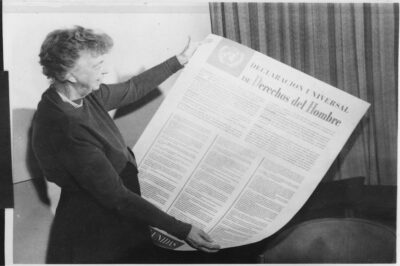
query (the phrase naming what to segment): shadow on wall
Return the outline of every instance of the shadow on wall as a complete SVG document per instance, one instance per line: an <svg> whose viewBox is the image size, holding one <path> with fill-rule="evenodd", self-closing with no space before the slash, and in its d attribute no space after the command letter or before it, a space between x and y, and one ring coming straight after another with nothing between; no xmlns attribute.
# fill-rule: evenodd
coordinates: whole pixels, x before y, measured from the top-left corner
<svg viewBox="0 0 400 266"><path fill-rule="evenodd" d="M27 153L26 158L27 167L32 177L32 181L37 192L39 197L40 201L49 206L51 202L48 193L47 184L46 184L44 176L40 168L36 158L33 152L32 145L31 136L32 138L32 127L30 127L28 133L28 149Z"/></svg>
<svg viewBox="0 0 400 266"><path fill-rule="evenodd" d="M51 195L57 194L51 191L48 187L32 151L30 139L30 131L31 123L35 110L22 108L13 110L12 116L13 128L12 150L14 191L14 208L13 257L14 263L44 263L45 256L49 232L53 217L51 210L51 203L54 202Z"/></svg>
<svg viewBox="0 0 400 266"><path fill-rule="evenodd" d="M117 109L115 114L113 118L116 119L120 118L134 112L135 111L151 102L162 95L162 94L161 90L157 88L138 101L132 104L130 104L121 108ZM126 80L130 78L124 78L121 80Z"/></svg>
<svg viewBox="0 0 400 266"><path fill-rule="evenodd" d="M22 108L13 110L13 163L14 183L25 181L31 179L40 200L44 205L50 206L50 199L48 195L47 186L45 179L32 150L31 139L32 130L31 125L35 110Z"/></svg>

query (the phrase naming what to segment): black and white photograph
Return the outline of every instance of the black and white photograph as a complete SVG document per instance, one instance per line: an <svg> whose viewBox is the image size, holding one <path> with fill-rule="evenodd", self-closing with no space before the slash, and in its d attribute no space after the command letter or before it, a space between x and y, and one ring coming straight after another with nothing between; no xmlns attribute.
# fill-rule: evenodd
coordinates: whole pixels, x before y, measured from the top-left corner
<svg viewBox="0 0 400 266"><path fill-rule="evenodd" d="M399 4L393 1L367 2L244 2L92 0L2 0L2 24L3 44L2 101L9 99L1 123L4 150L1 170L8 185L0 201L5 209L5 265L22 264L241 264L312 263L396 263L398 93Z"/></svg>

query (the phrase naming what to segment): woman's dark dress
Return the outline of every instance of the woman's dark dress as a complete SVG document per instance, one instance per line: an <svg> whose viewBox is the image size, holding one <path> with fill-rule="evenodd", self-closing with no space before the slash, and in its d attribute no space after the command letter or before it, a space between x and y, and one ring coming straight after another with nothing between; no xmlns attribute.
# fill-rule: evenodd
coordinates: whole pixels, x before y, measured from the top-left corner
<svg viewBox="0 0 400 266"><path fill-rule="evenodd" d="M166 231L181 239L185 239L190 230L191 226L175 219L141 198L137 174L136 162L132 153L126 146L121 134L107 112L111 110L136 101L145 95L182 67L174 56L161 64L123 83L108 85L102 84L99 89L86 96L81 107L76 107L62 100L56 91L51 87L43 94L34 118L32 141L33 149L45 177L61 187L61 194L50 236L47 255L47 263L98 263L151 262L151 242L148 225L154 226Z"/></svg>

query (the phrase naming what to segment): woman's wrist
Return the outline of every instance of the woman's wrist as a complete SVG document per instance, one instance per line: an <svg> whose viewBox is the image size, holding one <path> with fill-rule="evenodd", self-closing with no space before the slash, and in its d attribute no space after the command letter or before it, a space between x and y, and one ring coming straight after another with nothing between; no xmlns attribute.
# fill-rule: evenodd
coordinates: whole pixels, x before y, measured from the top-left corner
<svg viewBox="0 0 400 266"><path fill-rule="evenodd" d="M189 59L188 57L182 54L180 54L176 55L176 56L179 62L182 66L186 65L188 63Z"/></svg>

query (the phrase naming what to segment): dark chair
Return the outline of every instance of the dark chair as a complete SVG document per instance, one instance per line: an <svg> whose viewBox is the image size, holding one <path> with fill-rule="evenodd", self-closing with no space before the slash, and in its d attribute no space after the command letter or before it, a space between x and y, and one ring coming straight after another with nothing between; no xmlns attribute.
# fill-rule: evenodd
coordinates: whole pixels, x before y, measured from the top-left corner
<svg viewBox="0 0 400 266"><path fill-rule="evenodd" d="M396 234L393 229L380 223L362 219L352 218L324 218L307 221L288 228L282 232L274 239L269 243L260 257L262 263L390 263L395 262L396 254Z"/></svg>

